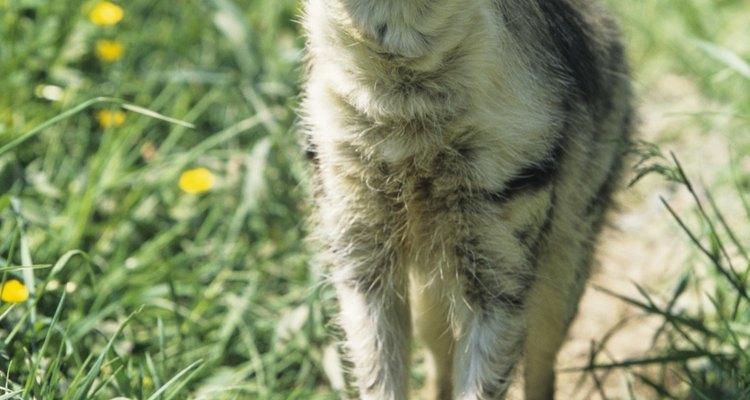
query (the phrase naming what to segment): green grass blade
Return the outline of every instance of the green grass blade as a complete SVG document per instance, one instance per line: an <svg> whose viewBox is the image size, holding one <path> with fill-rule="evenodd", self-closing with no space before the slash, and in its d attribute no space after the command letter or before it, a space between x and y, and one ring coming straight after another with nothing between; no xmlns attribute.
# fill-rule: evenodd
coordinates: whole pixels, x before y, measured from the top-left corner
<svg viewBox="0 0 750 400"><path fill-rule="evenodd" d="M653 390L657 392L661 397L676 400L680 400L670 393L668 389L654 380L649 377L645 375L636 373L635 376L638 379L644 384L651 388Z"/></svg>
<svg viewBox="0 0 750 400"><path fill-rule="evenodd" d="M115 341L135 315L137 315L141 310L141 308L128 316L120 325L118 329L108 342L84 379L81 385L75 392L73 399L88 399L89 391L93 385L95 380L99 375L105 359L109 351L112 347Z"/></svg>
<svg viewBox="0 0 750 400"><path fill-rule="evenodd" d="M748 79L750 79L750 63L741 58L738 54L709 42L698 40L694 40L692 43L711 57L722 63L727 67Z"/></svg>
<svg viewBox="0 0 750 400"><path fill-rule="evenodd" d="M157 320L158 342L159 353L161 356L159 360L160 364L159 372L163 374L167 369L167 343L165 329L163 320L160 316ZM147 359L152 365L153 363L151 359L149 353L146 353Z"/></svg>
<svg viewBox="0 0 750 400"><path fill-rule="evenodd" d="M63 355L65 347L61 345L56 355L51 361L44 379L43 384L41 388L41 393L53 393L59 380L58 379L61 368L61 364L63 359Z"/></svg>
<svg viewBox="0 0 750 400"><path fill-rule="evenodd" d="M102 379L97 385L97 386L90 390L89 398L96 397L95 395L103 388L105 387L115 380L118 373L126 367L124 365L120 365L116 370L112 371L110 375L106 379Z"/></svg>
<svg viewBox="0 0 750 400"><path fill-rule="evenodd" d="M675 164L678 172L682 177L697 207L701 217L709 228L712 240L718 248L726 263L731 273L731 279L735 280L739 280L739 275L733 265L732 260L727 251L723 243L720 239L719 233L712 219L706 211L702 202L679 161L674 153L670 153ZM716 261L716 266L719 267L719 259L717 256ZM707 191L703 191L708 195L709 195Z"/></svg>
<svg viewBox="0 0 750 400"><path fill-rule="evenodd" d="M256 127L262 123L266 117L255 115L241 120L230 126L220 131L208 136L205 140L193 147L185 156L188 159L184 162L186 163L190 162L198 156L219 145L226 142L240 134L248 131Z"/></svg>
<svg viewBox="0 0 750 400"><path fill-rule="evenodd" d="M82 257L85 261L91 262L91 258L86 252L79 250L70 250L63 254L55 263L50 271L49 278L52 278L58 274L68 263L74 256L78 256Z"/></svg>
<svg viewBox="0 0 750 400"><path fill-rule="evenodd" d="M146 353L145 357L146 361L146 366L148 370L151 379L154 385L158 387L162 385L162 380L161 375L164 369L165 370L167 369L164 366L162 371L158 370L156 366L150 353Z"/></svg>
<svg viewBox="0 0 750 400"><path fill-rule="evenodd" d="M64 290L58 304L54 315L49 324L42 347L39 350L36 355L34 363L29 371L27 380L25 384L23 393L24 393L23 397L26 397L30 395L32 389L32 385L34 382L36 377L37 371L42 365L42 360L51 339L54 329L60 318L66 297L66 293Z"/></svg>
<svg viewBox="0 0 750 400"><path fill-rule="evenodd" d="M27 270L25 269L36 270L46 269L51 268L52 264L36 264L38 265L19 266L15 265L3 267L0 267L0 273L16 271Z"/></svg>
<svg viewBox="0 0 750 400"><path fill-rule="evenodd" d="M672 297L669 301L665 309L665 313L671 314L674 307L678 300L687 288L690 280L690 273L685 273L681 278L678 284L673 293ZM656 331L652 337L652 347L656 346L658 340L662 333L666 330L669 320L665 318L660 326Z"/></svg>
<svg viewBox="0 0 750 400"><path fill-rule="evenodd" d="M18 245L20 254L21 265L33 265L28 239L26 232L26 222L22 212L20 199L16 198L11 198L11 207L16 216L16 220L18 225L19 239ZM23 269L22 274L25 286L27 287L30 299L35 300L36 296L36 286L35 277L32 270L27 269ZM35 324L37 322L36 313L36 307L29 308L29 317L31 324Z"/></svg>
<svg viewBox="0 0 750 400"><path fill-rule="evenodd" d="M715 333L701 322L697 320L688 318L673 314L668 313L658 307L652 306L631 298L617 293L598 285L593 285L592 287L597 290L601 291L639 308L650 314L656 314L672 320L704 334L710 336L716 337Z"/></svg>
<svg viewBox="0 0 750 400"><path fill-rule="evenodd" d="M73 377L69 386L71 389L67 390L63 398L65 400L71 399L77 393L71 390L79 386L79 382L82 380L86 373L86 370L94 358L94 354L90 353L78 368L77 372Z"/></svg>
<svg viewBox="0 0 750 400"><path fill-rule="evenodd" d="M127 110L141 114L145 116L164 121L173 124L181 126L185 128L194 129L195 127L194 125L188 122L166 116L143 107L135 105L122 102L123 103L117 103L123 108Z"/></svg>
<svg viewBox="0 0 750 400"><path fill-rule="evenodd" d="M745 300L750 301L748 294L743 282L740 281L741 278L729 272L721 265L720 258L713 254L707 249L704 246L691 230L687 226L686 224L671 206L667 203L665 199L661 198L662 203L665 205L671 215L678 223L682 229L689 237L693 243L711 262L715 268L737 291Z"/></svg>
<svg viewBox="0 0 750 400"><path fill-rule="evenodd" d="M186 367L178 373L163 385L155 392L150 396L149 396L147 400L156 400L160 396L168 389L173 385L177 383L181 378L183 376L195 368L201 365L204 361L199 360Z"/></svg>
<svg viewBox="0 0 750 400"><path fill-rule="evenodd" d="M2 212L10 205L11 201L11 196L6 194L1 196L0 197L0 213Z"/></svg>
<svg viewBox="0 0 750 400"><path fill-rule="evenodd" d="M81 112L97 104L115 104L134 112L150 117L189 128L194 128L193 124L166 116L136 105L130 104L120 99L109 97L96 97L83 102L82 103L51 118L31 130L8 143L0 147L0 156L17 147L46 129L55 124L76 115Z"/></svg>
<svg viewBox="0 0 750 400"><path fill-rule="evenodd" d="M10 392L0 396L0 400L8 400L12 399L14 400L19 398L17 396L22 394L23 392L23 390L15 390L17 391Z"/></svg>
<svg viewBox="0 0 750 400"><path fill-rule="evenodd" d="M95 98L84 102L51 118L28 132L20 136L14 140L0 147L0 156L13 148L17 147L26 141L37 135L45 129L61 121L71 117L85 110L95 104L100 103L105 101L104 98Z"/></svg>
<svg viewBox="0 0 750 400"><path fill-rule="evenodd" d="M630 359L618 362L604 363L584 366L579 369L581 371L600 370L626 368L637 366L659 365L671 363L677 363L708 357L726 357L729 355L722 353L712 353L705 351L687 351L677 350L670 354L662 356L640 358L634 359Z"/></svg>
<svg viewBox="0 0 750 400"><path fill-rule="evenodd" d="M727 234L735 247L739 251L743 258L746 262L750 262L750 257L747 251L741 243L734 231L729 225L726 220L723 214L717 204L713 196L710 192L706 191L705 194L710 206L720 225Z"/></svg>

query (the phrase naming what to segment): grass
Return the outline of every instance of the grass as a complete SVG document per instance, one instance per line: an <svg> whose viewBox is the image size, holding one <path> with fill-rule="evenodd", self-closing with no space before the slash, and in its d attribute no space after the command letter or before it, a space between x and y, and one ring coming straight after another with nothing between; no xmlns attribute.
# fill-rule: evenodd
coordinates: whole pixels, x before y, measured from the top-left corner
<svg viewBox="0 0 750 400"><path fill-rule="evenodd" d="M670 181L675 182L690 194L694 207L689 219L682 215L662 197L661 202L700 256L680 277L666 296L651 293L638 284L639 297L625 296L607 288L596 288L641 310L644 315L660 319L660 326L649 339L652 344L652 350L644 357L622 360L612 360L606 353L607 342L624 326L619 324L592 349L588 366L584 368L598 384L603 375L613 370L624 369L628 371L632 380L649 389L660 398L677 399L750 399L750 331L746 328L750 323L750 297L748 281L750 277L750 257L747 242L750 219L750 204L747 200L747 187L735 180L736 197L741 206L743 216L730 217L721 208L712 193L695 184L674 154L668 157L652 144L643 149L634 182L651 173L655 173ZM654 367L647 373L640 368L645 366ZM605 391L600 389L603 398L607 398Z"/></svg>
<svg viewBox="0 0 750 400"><path fill-rule="evenodd" d="M302 43L295 20L298 4L291 0L187 0L178 4L140 0L120 2L125 17L114 26L96 26L86 17L96 1L0 0L0 191L0 278L22 280L32 292L27 302L0 304L0 398L77 399L124 397L142 399L338 399L330 384L338 377L330 332L331 295L308 267L309 252L304 246L306 202L304 165L293 128ZM749 82L726 49L747 59L750 46L745 18L750 8L743 0L685 0L679 8L664 1L611 2L625 26L642 93L667 72L687 77L706 98L719 104L732 121L722 133L732 137L739 149L749 149L746 120L750 109ZM700 321L723 335L709 351L728 351L717 343L732 345L737 320L725 312L736 298L724 275L711 276L721 294L715 293L716 307L703 309ZM176 184L182 172L194 167L207 167L215 176L216 186L202 194L184 194ZM100 61L94 49L99 39L117 40L125 47L121 58L113 62ZM125 123L105 127L96 119L99 111L124 111ZM664 326L675 350L684 350L676 320ZM678 367L682 377L699 382L705 363L698 369ZM709 133L717 123L715 117L698 115L702 128ZM738 167L735 182L746 193L749 179ZM702 219L699 242L713 237ZM746 303L740 303L736 318L746 318Z"/></svg>
<svg viewBox="0 0 750 400"><path fill-rule="evenodd" d="M292 128L301 42L291 18L296 14L296 2L275 0L242 5L219 0L174 4L140 1L121 3L125 18L115 26L95 26L86 16L94 2L0 2L0 70L11 72L0 80L0 186L3 209L0 215L0 267L8 277L19 278L35 291L29 301L12 306L0 321L0 367L4 391L20 398L186 398L327 398L318 355L326 333L319 299L312 286L302 239L304 235L303 167ZM183 170L205 166L215 174L217 185L208 193L192 195L181 192L176 183ZM125 49L121 59L107 64L94 55L94 43L101 38L120 41ZM100 110L123 110L127 118L121 126L103 127L95 117ZM20 270L16 266L39 266Z"/></svg>
<svg viewBox="0 0 750 400"><path fill-rule="evenodd" d="M666 218L677 226L692 249L692 256L686 257L683 271L667 293L652 293L636 283L639 296L626 296L610 288L597 288L641 310L642 315L660 320L659 327L648 340L652 343L652 350L642 357L620 360L611 358L607 351L607 343L625 324L618 324L592 348L589 365L582 370L589 371L601 398L727 399L750 399L750 333L746 328L750 321L750 301L748 279L750 272L750 209L747 194L750 187L750 176L745 157L749 149L750 113L750 48L746 41L736 39L750 33L750 29L739 20L749 11L748 5L738 1L690 1L678 10L656 1L617 5L624 16L629 42L641 53L635 57L641 93L650 93L649 86L658 83L666 74L682 76L682 82L695 88L705 109L686 110L682 115L671 115L671 125L660 136L660 145L666 147L688 140L709 141L710 135L722 135L731 148L732 160L715 161L722 166L719 172L710 176L691 176L675 154L666 155L657 145L645 143L637 149L640 159L635 169L633 184L649 175L657 175L662 179L673 183L672 190L688 192L692 205L679 208L662 198ZM625 393L608 393L602 382L609 373L625 370ZM689 170L696 171L705 166L693 165ZM658 20L643 16L659 16Z"/></svg>

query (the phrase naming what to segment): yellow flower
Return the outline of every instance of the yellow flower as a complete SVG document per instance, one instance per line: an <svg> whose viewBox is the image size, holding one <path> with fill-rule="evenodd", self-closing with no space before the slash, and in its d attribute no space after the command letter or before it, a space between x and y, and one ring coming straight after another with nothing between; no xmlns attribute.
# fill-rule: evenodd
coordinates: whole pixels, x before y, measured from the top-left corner
<svg viewBox="0 0 750 400"><path fill-rule="evenodd" d="M101 25L105 26L117 24L124 17L124 12L122 8L115 4L108 1L101 1L88 14L90 21L97 25Z"/></svg>
<svg viewBox="0 0 750 400"><path fill-rule="evenodd" d="M119 110L101 110L95 113L95 117L101 126L105 128L116 127L120 126L124 123L126 115L123 111Z"/></svg>
<svg viewBox="0 0 750 400"><path fill-rule="evenodd" d="M187 170L182 173L179 179L178 185L182 191L193 194L202 193L207 191L213 188L215 182L213 174L207 168L197 168L195 169Z"/></svg>
<svg viewBox="0 0 750 400"><path fill-rule="evenodd" d="M27 287L17 280L11 279L6 282L0 286L0 298L3 302L16 303L22 302L28 299L29 295L29 291Z"/></svg>
<svg viewBox="0 0 750 400"><path fill-rule="evenodd" d="M101 60L105 62L113 62L118 60L122 57L124 50L124 46L120 42L111 40L97 40L95 47L97 57Z"/></svg>

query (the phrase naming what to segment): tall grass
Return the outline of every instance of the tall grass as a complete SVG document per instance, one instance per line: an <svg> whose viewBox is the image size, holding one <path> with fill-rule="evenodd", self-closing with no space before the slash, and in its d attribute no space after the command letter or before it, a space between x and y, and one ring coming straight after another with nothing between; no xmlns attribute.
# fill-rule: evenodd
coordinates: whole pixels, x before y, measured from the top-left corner
<svg viewBox="0 0 750 400"><path fill-rule="evenodd" d="M665 73L683 76L698 89L703 101L711 110L690 109L673 119L669 140L680 142L683 130L699 131L698 140L721 134L730 145L731 160L713 160L717 164L724 164L723 171L714 176L690 176L676 154L665 155L658 145L645 143L636 150L640 156L633 184L646 176L657 175L689 194L691 207L677 208L662 198L665 217L679 227L694 253L667 295L653 293L636 284L640 296L627 296L610 288L597 288L641 310L643 315L660 320L659 327L649 339L653 349L643 357L622 360L610 358L607 351L607 343L625 324L618 324L593 347L586 370L593 379L602 398L619 398L621 394L607 393L601 380L612 371L628 370L627 398L706 399L750 399L750 283L750 201L750 172L747 167L750 108L750 48L746 42L735 40L750 33L750 27L739 21L747 11L747 4L737 1L691 1L683 7L669 11L666 4L640 2L632 8L650 9L645 15L659 14L662 18L655 27L646 28L655 22L647 18L627 21L644 28L640 31L628 30L631 41L643 52L644 62L638 72L642 82L658 81ZM670 147L670 143L661 138L661 146ZM689 170L700 171L702 166L694 165Z"/></svg>
<svg viewBox="0 0 750 400"><path fill-rule="evenodd" d="M170 2L123 1L124 19L114 26L95 26L86 16L96 2L64 0L57 2L0 2L0 206L0 267L4 276L21 280L34 292L27 302L1 308L0 330L0 397L9 398L269 398L326 398L319 353L326 335L321 303L311 285L303 243L304 174L292 127L301 43L292 20L297 2L281 0L237 3L230 0ZM192 195L180 191L176 180L185 169L206 166L215 176L218 184L208 193ZM95 41L104 38L121 42L125 48L121 60L104 62L95 55ZM102 126L95 117L100 110L125 111L126 119L121 126Z"/></svg>
<svg viewBox="0 0 750 400"><path fill-rule="evenodd" d="M747 199L747 186L738 180L736 196L744 215L731 217L722 210L711 192L694 183L674 154L667 157L654 145L643 146L636 180L653 173L678 184L691 195L694 209L687 217L662 198L662 203L700 258L677 279L669 296L658 296L637 285L640 297L624 296L609 288L597 287L602 291L641 310L643 314L660 320L660 325L649 339L653 348L645 357L623 360L611 360L606 354L607 341L625 325L617 325L592 351L589 364L582 370L589 371L595 382L599 382L603 372L628 368L635 383L650 388L659 398L680 399L750 399L750 323L750 258L747 245L750 222L750 204ZM647 374L640 368L646 366L652 367ZM607 397L606 392L600 388L603 399Z"/></svg>
<svg viewBox="0 0 750 400"><path fill-rule="evenodd" d="M297 0L187 0L177 3L134 0L120 3L125 18L114 26L96 26L87 17L96 0L0 0L0 279L20 279L32 291L29 300L18 304L0 303L0 399L108 399L118 397L138 399L337 399L336 388L342 388L336 354L329 334L330 294L307 267L309 256L304 246L305 174L293 128L302 41L296 28ZM708 49L705 43L730 44L733 54L748 54L744 14L750 7L740 0L686 0L676 7L669 2L611 2L622 17L640 80L646 86L666 70L690 76L707 96L722 102L737 98L735 112L747 114L747 98L733 69L716 62L728 54ZM210 192L187 195L177 187L179 174L192 167L207 167L218 181ZM741 302L736 315L705 309L704 326L737 326L745 306ZM109 63L96 56L96 40L116 40L125 47L121 58ZM724 275L715 278L725 292L714 296L721 311L736 299ZM733 345L734 336L711 337L710 354L725 354ZM674 348L690 344L673 325L666 324L660 337L674 339ZM98 111L125 112L123 124L103 124L96 119ZM739 184L746 189L747 177L738 177ZM740 345L746 332L735 331Z"/></svg>

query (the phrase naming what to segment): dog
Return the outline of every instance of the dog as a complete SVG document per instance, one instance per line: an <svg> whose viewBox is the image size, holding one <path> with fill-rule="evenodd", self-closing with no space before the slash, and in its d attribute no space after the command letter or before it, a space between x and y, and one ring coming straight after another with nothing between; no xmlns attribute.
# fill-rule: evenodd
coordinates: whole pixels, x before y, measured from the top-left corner
<svg viewBox="0 0 750 400"><path fill-rule="evenodd" d="M302 21L306 36L306 71L300 110L303 142L310 162L312 189L315 204L313 236L321 245L321 261L340 301L339 319L361 399L408 399L412 335L416 335L426 348L426 380L422 399L504 399L517 364L523 361L525 399L533 400L554 399L555 360L590 273L596 242L620 179L634 124L632 91L620 33L612 17L594 0L305 0Z"/></svg>

